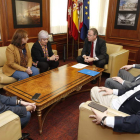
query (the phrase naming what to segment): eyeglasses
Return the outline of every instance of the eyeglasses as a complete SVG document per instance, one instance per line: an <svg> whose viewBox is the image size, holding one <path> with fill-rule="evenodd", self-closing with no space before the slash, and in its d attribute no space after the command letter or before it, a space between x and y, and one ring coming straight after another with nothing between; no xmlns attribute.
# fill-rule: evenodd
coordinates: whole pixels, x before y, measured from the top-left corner
<svg viewBox="0 0 140 140"><path fill-rule="evenodd" d="M92 37L90 36L94 36L92 35L87 34L87 36Z"/></svg>

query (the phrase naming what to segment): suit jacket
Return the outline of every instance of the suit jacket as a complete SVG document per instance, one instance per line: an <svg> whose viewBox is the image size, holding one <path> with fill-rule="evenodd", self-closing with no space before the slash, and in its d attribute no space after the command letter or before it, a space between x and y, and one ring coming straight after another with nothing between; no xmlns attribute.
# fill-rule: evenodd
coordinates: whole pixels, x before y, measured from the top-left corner
<svg viewBox="0 0 140 140"><path fill-rule="evenodd" d="M41 46L39 42L37 42L39 41L35 42L31 50L31 53L33 61L36 62L36 61L45 62L47 61L47 57L44 57L44 54ZM51 46L51 44L48 40L47 46L48 52L49 57L51 57L53 54Z"/></svg>
<svg viewBox="0 0 140 140"><path fill-rule="evenodd" d="M96 55L99 60L103 59L107 59L108 61L108 57L109 57L107 53L106 54L107 51L106 44L105 40L101 39L102 38L97 37L97 40L95 52ZM89 56L90 55L91 47L92 42L89 42L87 38L86 37L84 44L84 46L82 51L81 56L85 55Z"/></svg>
<svg viewBox="0 0 140 140"><path fill-rule="evenodd" d="M32 65L32 61L31 54L27 43L25 46L25 48L27 53L28 61L27 66L26 68L22 66L20 66L20 55L19 51L17 47L11 44L7 47L6 51L6 55L7 61L4 65L2 69L3 73L8 76L11 76L16 70L19 71L26 71L27 67L31 67Z"/></svg>
<svg viewBox="0 0 140 140"><path fill-rule="evenodd" d="M138 91L133 94L120 106L119 111L121 111L129 114L132 116L122 117L116 116L115 119L114 131L119 132L125 132L136 133L140 133L140 90ZM123 94L129 90L133 90L135 86L130 89L126 90L119 90L118 95L119 96L123 95Z"/></svg>
<svg viewBox="0 0 140 140"><path fill-rule="evenodd" d="M140 78L137 80L135 79L139 77L140 77L140 76L139 74L137 77L135 77L133 81L127 81L125 80L123 84L124 87L129 88L130 88L139 84L140 84ZM140 69L140 64L135 64L135 68ZM135 82L135 80L136 80L136 81Z"/></svg>
<svg viewBox="0 0 140 140"><path fill-rule="evenodd" d="M27 114L26 108L23 106L16 106L16 102L17 98L15 97L11 97L5 96L0 94L0 114L8 110L12 111L13 112L21 117L25 117Z"/></svg>

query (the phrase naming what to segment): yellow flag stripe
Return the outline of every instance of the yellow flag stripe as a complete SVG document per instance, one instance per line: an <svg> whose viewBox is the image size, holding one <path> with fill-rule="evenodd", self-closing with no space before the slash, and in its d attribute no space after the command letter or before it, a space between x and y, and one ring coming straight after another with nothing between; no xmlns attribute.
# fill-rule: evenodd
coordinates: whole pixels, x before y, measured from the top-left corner
<svg viewBox="0 0 140 140"><path fill-rule="evenodd" d="M73 21L78 31L79 28L78 25L78 17L77 10L74 10L73 13Z"/></svg>

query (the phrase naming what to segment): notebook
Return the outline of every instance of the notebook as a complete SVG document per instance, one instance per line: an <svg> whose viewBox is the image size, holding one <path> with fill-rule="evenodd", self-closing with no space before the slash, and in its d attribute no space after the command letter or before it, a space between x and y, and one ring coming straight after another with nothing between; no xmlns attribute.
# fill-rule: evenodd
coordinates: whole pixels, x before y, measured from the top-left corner
<svg viewBox="0 0 140 140"><path fill-rule="evenodd" d="M101 72L99 72L95 71L86 69L83 69L79 71L78 72L92 76L95 76Z"/></svg>

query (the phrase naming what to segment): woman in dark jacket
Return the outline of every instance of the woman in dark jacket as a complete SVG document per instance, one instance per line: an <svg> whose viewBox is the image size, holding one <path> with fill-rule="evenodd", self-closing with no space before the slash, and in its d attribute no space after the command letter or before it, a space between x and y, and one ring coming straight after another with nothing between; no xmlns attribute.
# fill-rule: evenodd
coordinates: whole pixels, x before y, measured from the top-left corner
<svg viewBox="0 0 140 140"><path fill-rule="evenodd" d="M34 44L31 50L31 53L33 61L33 65L39 68L40 68L40 73L44 72L49 70L49 68L52 69L57 68L59 64L58 60L59 58L59 56L58 55L54 55L52 51L51 44L48 40L49 36L47 31L43 30L41 30L38 35L38 41L34 43Z"/></svg>

